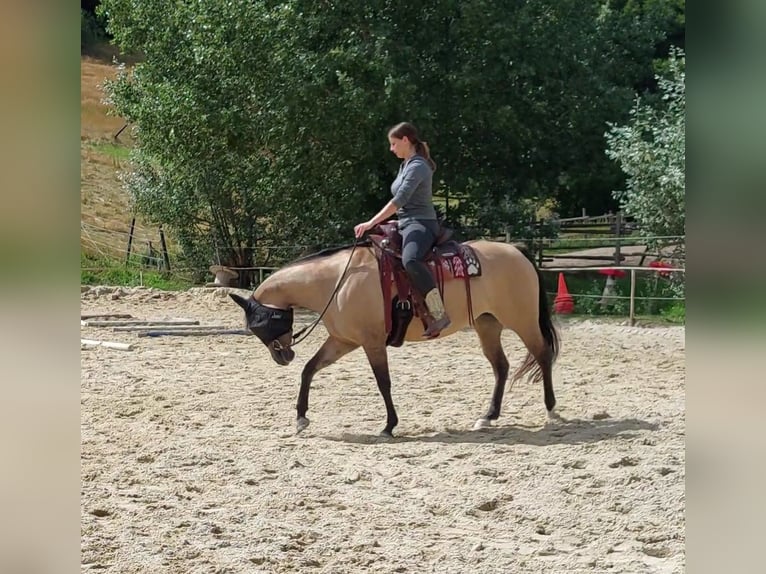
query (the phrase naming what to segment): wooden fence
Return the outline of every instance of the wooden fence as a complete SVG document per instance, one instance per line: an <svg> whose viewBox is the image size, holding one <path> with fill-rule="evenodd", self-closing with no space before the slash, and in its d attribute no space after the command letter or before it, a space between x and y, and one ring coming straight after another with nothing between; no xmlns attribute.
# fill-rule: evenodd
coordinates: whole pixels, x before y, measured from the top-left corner
<svg viewBox="0 0 766 574"><path fill-rule="evenodd" d="M565 267L570 260L573 267L582 267L586 264L612 264L616 266L624 266L628 257L638 256L639 260L634 263L641 267L647 258L652 259L668 258L670 254L668 250L658 249L652 252L644 249L647 238L631 238L638 229L636 222L619 212L595 216L586 216L548 221L538 221L531 223L532 237L516 239L526 243L532 252L539 268L551 263ZM668 245L682 243L685 239L681 236L648 238L654 243ZM545 230L555 228L555 237ZM509 242L514 240L506 233L505 241Z"/></svg>
<svg viewBox="0 0 766 574"><path fill-rule="evenodd" d="M667 258L668 253L658 250L651 252L645 249L637 255L635 248L629 249L637 241L630 238L637 229L635 222L620 212L591 216L584 215L579 217L532 221L527 228L529 237L514 237L509 233L499 237L488 237L496 241L523 242L528 246L540 268L555 266L581 268L589 264L623 266L633 264L644 266L646 260ZM136 222L133 218L128 231L124 233L100 228L92 224L82 224L84 240L93 242L97 248L101 244L90 238L92 234L99 232L123 235L128 248L123 251L126 265L130 265L134 256L138 255L142 265L171 272L171 259L162 226L156 232L155 237L159 239L159 250L155 249L151 241L144 240L149 250L144 254L136 248L135 234ZM262 260L259 265L251 267L230 267L235 270L248 276L253 283L260 283L269 274L279 267ZM305 246L277 246L283 251L295 251L294 255L298 255ZM661 241L683 243L684 237L653 238ZM179 269L177 264L173 270L185 272L195 270ZM143 230L144 237L150 232ZM120 236L117 241L124 240Z"/></svg>

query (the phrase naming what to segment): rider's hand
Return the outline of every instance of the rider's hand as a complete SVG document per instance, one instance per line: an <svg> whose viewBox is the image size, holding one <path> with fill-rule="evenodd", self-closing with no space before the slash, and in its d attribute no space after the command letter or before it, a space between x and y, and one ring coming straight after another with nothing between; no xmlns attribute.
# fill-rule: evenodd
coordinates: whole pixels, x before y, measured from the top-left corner
<svg viewBox="0 0 766 574"><path fill-rule="evenodd" d="M373 227L373 224L369 221L367 221L362 223L358 224L354 227L354 233L356 238L361 238L364 234L367 231Z"/></svg>

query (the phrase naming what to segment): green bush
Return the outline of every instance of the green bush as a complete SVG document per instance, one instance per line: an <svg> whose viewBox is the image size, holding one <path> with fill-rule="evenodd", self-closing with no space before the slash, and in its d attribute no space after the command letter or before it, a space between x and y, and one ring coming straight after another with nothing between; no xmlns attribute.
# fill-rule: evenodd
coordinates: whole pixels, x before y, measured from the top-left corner
<svg viewBox="0 0 766 574"><path fill-rule="evenodd" d="M607 306L601 306L601 298L607 277L595 272L565 273L565 279L569 293L573 296L575 308L574 313L578 315L601 316L614 316L625 317L629 315L630 307L630 274L616 280L614 291L616 295L627 298L611 300ZM678 292L674 283L670 278L661 277L653 273L644 273L639 272L636 277L635 304L635 315L659 317L672 322L685 322L685 300L646 300L641 297L679 297ZM558 286L558 273L543 273L546 290L553 302Z"/></svg>
<svg viewBox="0 0 766 574"><path fill-rule="evenodd" d="M613 194L626 214L634 217L644 233L651 236L672 236L685 234L685 58L683 50L672 49L666 66L667 72L665 76L656 76L662 98L659 105L652 106L637 98L631 111L629 123L620 126L610 123L610 130L606 133L607 155L618 163L627 176L625 189L615 190Z"/></svg>
<svg viewBox="0 0 766 574"><path fill-rule="evenodd" d="M685 304L682 302L676 302L667 309L661 311L661 316L666 320L673 323L685 323Z"/></svg>

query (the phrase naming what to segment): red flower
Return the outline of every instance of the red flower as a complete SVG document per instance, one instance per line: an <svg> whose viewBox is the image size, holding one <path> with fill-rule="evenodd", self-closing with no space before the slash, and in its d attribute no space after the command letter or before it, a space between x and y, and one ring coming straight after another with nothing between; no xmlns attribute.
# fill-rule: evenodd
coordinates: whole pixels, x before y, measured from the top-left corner
<svg viewBox="0 0 766 574"><path fill-rule="evenodd" d="M669 269L673 267L664 261L654 260L649 263L649 267L659 269ZM667 277L670 275L670 271L660 271L659 274L660 276Z"/></svg>
<svg viewBox="0 0 766 574"><path fill-rule="evenodd" d="M599 270L599 273L608 276L616 278L620 278L626 276L626 272L618 268L608 268Z"/></svg>

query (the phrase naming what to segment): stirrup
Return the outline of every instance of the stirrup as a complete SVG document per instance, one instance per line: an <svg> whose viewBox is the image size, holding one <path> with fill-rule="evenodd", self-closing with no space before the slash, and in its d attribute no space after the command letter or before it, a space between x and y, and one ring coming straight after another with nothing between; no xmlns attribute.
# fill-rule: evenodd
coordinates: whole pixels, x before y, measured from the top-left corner
<svg viewBox="0 0 766 574"><path fill-rule="evenodd" d="M451 321L447 315L445 314L441 319L435 320L428 324L427 328L424 332L423 337L427 339L431 339L435 338L439 336L442 330L446 329L451 323Z"/></svg>

